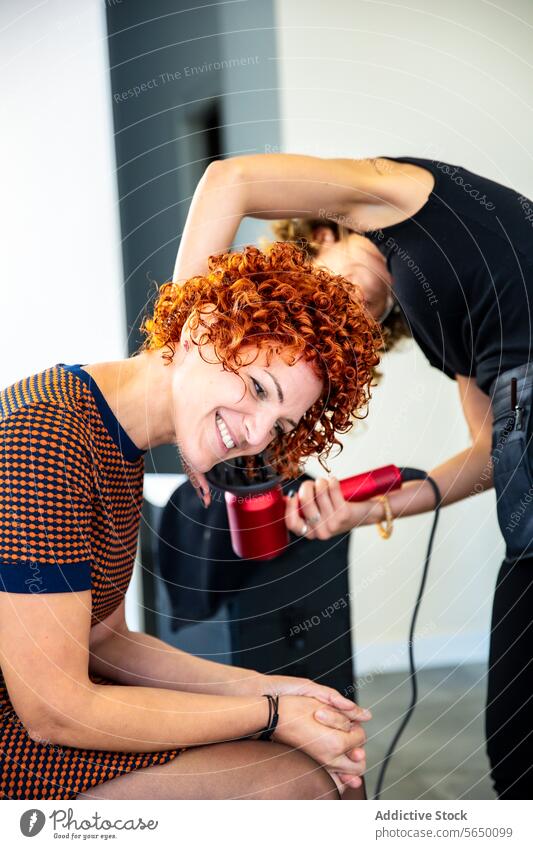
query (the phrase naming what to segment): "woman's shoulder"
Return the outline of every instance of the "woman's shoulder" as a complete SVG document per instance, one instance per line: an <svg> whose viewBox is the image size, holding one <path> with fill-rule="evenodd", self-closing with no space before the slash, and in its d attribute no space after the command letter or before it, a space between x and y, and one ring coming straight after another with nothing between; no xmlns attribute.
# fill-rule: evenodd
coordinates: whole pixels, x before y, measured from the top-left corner
<svg viewBox="0 0 533 849"><path fill-rule="evenodd" d="M5 416L28 407L43 404L58 405L64 408L75 408L80 396L80 386L74 371L75 367L66 366L62 364L57 364L32 375L23 377L0 391L0 415Z"/></svg>
<svg viewBox="0 0 533 849"><path fill-rule="evenodd" d="M29 431L34 439L45 433L50 437L54 431L68 434L71 439L75 431L82 437L85 430L81 386L75 375L61 364L57 364L33 375L25 377L6 387L0 391L0 422L2 426L2 438L4 442L8 432L12 438L27 436Z"/></svg>

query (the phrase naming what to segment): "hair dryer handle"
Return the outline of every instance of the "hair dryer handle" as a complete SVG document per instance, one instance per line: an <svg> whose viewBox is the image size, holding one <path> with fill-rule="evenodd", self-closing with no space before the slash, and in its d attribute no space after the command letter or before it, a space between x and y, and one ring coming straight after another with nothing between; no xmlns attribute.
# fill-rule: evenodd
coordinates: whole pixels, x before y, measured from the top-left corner
<svg viewBox="0 0 533 849"><path fill-rule="evenodd" d="M381 494L400 488L403 482L400 469L393 464L382 467L344 479L339 482L343 497L350 502L364 501ZM299 515L304 518L300 503L298 505Z"/></svg>
<svg viewBox="0 0 533 849"><path fill-rule="evenodd" d="M344 499L351 502L363 501L401 487L402 482L402 478L400 470L396 465L389 465L347 478L340 481L340 486Z"/></svg>

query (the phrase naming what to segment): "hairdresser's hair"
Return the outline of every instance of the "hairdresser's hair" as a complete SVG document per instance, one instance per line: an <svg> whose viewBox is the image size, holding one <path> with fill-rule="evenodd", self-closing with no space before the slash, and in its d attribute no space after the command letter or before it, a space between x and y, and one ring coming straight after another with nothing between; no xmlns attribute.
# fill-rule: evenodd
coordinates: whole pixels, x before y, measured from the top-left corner
<svg viewBox="0 0 533 849"><path fill-rule="evenodd" d="M276 239L280 241L294 243L301 247L308 255L314 259L319 255L321 245L313 239L313 234L316 228L325 226L330 228L336 239L341 241L347 238L352 231L332 220L316 219L289 219L272 222L272 230ZM411 331L399 304L395 305L381 326L383 338L383 353L388 352L403 339L412 337Z"/></svg>
<svg viewBox="0 0 533 849"><path fill-rule="evenodd" d="M192 341L200 345L209 344L225 370L236 372L243 363L242 355L252 347L266 349L268 357L279 353L290 365L303 356L325 382L320 398L306 413L292 432L274 440L269 449L272 462L278 473L288 477L299 473L301 460L316 453L323 467L333 444L342 447L335 434L351 430L353 419L366 417L374 370L378 363L382 339L380 330L346 279L314 266L302 250L288 243L273 243L267 253L250 246L239 252L210 256L207 275L194 277L181 284L165 283L160 287L152 316L144 319L141 330L147 335L140 350L168 348L167 359L171 361L185 323L190 328Z"/></svg>

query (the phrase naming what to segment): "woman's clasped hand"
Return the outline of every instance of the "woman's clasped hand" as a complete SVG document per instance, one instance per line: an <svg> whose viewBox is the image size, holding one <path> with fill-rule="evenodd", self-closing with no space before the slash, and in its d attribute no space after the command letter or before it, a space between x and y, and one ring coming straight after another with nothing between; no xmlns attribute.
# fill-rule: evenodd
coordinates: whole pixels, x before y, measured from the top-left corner
<svg viewBox="0 0 533 849"><path fill-rule="evenodd" d="M365 752L366 734L362 724L372 719L371 712L357 704L331 687L319 684L309 679L280 675L252 676L249 681L240 681L238 687L238 694L279 694L279 720L272 739L304 751L325 767L342 793L347 785L358 789L362 783L361 778L366 768L366 756Z"/></svg>

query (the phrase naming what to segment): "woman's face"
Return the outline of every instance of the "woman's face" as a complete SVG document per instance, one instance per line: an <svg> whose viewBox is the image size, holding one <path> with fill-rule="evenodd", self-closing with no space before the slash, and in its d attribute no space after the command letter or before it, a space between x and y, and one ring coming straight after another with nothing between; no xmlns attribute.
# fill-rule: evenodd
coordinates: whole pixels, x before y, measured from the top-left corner
<svg viewBox="0 0 533 849"><path fill-rule="evenodd" d="M389 306L391 295L392 279L384 258L376 246L366 238L355 233L350 234L346 239L336 241L333 233L328 227L319 227L312 236L320 243L320 250L315 262L328 268L361 288L367 309L377 321L383 316Z"/></svg>
<svg viewBox="0 0 533 849"><path fill-rule="evenodd" d="M219 462L234 457L257 454L263 451L278 433L291 431L313 403L319 398L322 391L322 381L307 362L301 360L290 366L278 355L274 355L268 365L266 351L261 351L252 363L258 349L250 348L243 357L245 363L237 374L224 370L219 362L214 362L213 348L206 345L202 346L203 359L197 344L189 343L188 351L181 344L173 361L175 372L172 382L174 425L176 443L185 461L197 472L206 472Z"/></svg>

